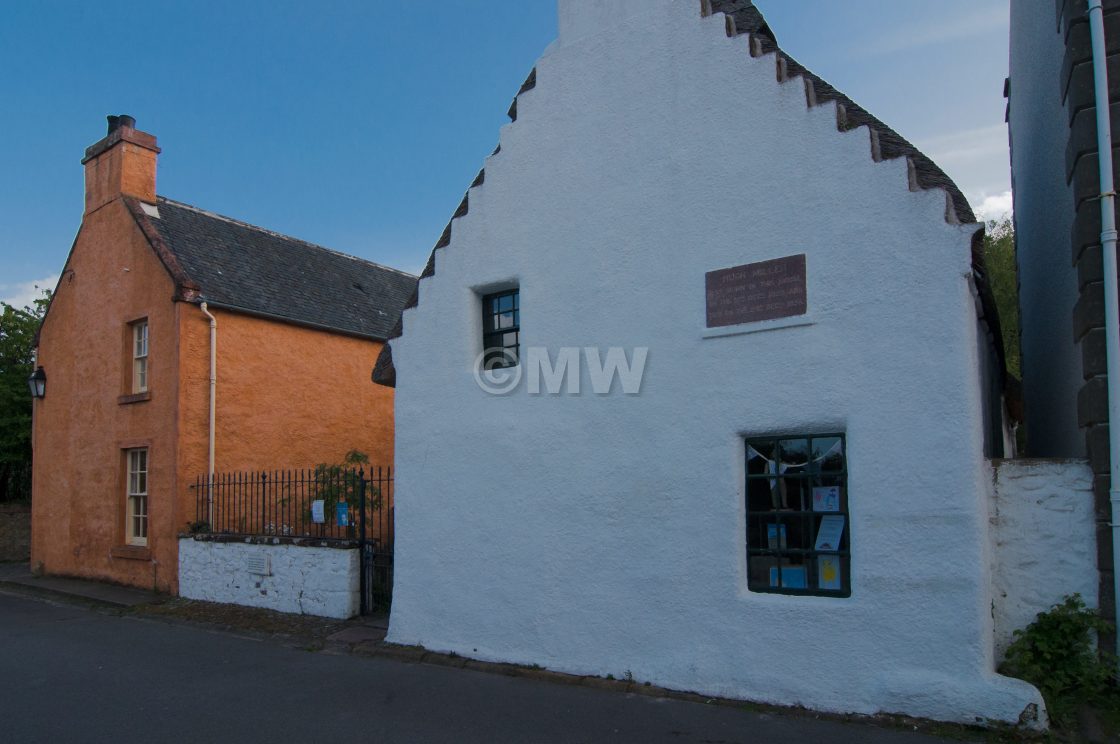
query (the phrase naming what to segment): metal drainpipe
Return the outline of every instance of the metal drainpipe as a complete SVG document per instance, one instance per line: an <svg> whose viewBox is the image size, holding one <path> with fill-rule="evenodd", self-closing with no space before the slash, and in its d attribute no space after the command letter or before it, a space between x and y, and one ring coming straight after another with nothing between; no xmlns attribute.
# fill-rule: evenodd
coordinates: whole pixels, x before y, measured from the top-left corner
<svg viewBox="0 0 1120 744"><path fill-rule="evenodd" d="M1101 0L1087 0L1094 74L1098 156L1100 175L1101 235L1105 318L1109 428L1110 492L1114 585L1117 616L1120 617L1120 304L1117 293L1117 239L1109 95L1108 90L1107 53ZM1120 634L1117 634L1117 652L1120 652Z"/></svg>
<svg viewBox="0 0 1120 744"><path fill-rule="evenodd" d="M209 319L210 331L210 363L209 386L209 405L208 478L207 485L208 523L212 531L214 526L214 510L213 487L215 468L215 420L216 398L216 318L210 313L206 302L202 302L200 306L202 313Z"/></svg>

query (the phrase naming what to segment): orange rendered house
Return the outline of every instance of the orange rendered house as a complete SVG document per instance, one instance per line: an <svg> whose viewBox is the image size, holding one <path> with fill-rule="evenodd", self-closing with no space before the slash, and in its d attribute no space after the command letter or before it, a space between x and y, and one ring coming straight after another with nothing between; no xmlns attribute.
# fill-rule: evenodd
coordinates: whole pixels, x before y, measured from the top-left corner
<svg viewBox="0 0 1120 744"><path fill-rule="evenodd" d="M94 578L171 592L177 592L177 535L197 516L190 484L206 472L299 467L338 462L353 448L367 453L375 465L393 464L393 390L370 384L369 372L417 282L411 275L157 196L156 187L157 138L134 128L132 117L109 117L109 134L85 151L85 214L40 332L37 360L47 379L45 395L35 401L33 443L32 568L43 572Z"/></svg>

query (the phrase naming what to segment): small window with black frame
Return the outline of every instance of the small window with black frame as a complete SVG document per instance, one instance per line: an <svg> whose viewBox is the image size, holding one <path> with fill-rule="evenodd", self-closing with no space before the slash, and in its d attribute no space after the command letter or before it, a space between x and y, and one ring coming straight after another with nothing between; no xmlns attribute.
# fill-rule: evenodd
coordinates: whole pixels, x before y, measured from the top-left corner
<svg viewBox="0 0 1120 744"><path fill-rule="evenodd" d="M791 594L850 597L851 555L845 436L841 433L750 438L745 441L746 481L748 586L751 591Z"/></svg>
<svg viewBox="0 0 1120 744"><path fill-rule="evenodd" d="M519 289L514 289L487 295L483 299L483 344L484 352L483 369L494 369L518 366L519 360L520 338L520 316Z"/></svg>

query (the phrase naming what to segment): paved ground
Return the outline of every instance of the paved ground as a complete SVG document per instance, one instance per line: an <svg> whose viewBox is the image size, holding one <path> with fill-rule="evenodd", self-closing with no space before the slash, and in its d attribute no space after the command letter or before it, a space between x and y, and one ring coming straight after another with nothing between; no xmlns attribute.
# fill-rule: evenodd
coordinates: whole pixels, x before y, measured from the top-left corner
<svg viewBox="0 0 1120 744"><path fill-rule="evenodd" d="M14 584L32 589L40 593L52 593L60 595L87 598L104 604L122 607L133 607L149 603L161 597L156 593L135 588L70 578L50 576L33 576L28 565L22 562L0 563L0 584Z"/></svg>
<svg viewBox="0 0 1120 744"><path fill-rule="evenodd" d="M314 653L244 636L0 592L0 719L4 742L238 741L243 742L311 741L444 742L751 742L865 742L869 744L919 744L941 740L904 731L795 716L784 716L699 704L379 658Z"/></svg>

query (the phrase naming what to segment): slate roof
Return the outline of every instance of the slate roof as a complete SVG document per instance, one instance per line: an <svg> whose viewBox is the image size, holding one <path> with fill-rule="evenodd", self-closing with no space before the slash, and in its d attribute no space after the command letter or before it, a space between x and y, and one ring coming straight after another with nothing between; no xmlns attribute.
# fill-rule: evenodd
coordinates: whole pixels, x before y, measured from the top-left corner
<svg viewBox="0 0 1120 744"><path fill-rule="evenodd" d="M415 288L416 276L159 196L155 208L127 198L129 209L178 285L180 298L285 321L375 339L387 339Z"/></svg>

